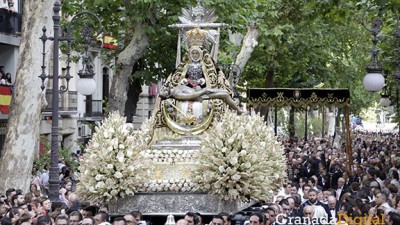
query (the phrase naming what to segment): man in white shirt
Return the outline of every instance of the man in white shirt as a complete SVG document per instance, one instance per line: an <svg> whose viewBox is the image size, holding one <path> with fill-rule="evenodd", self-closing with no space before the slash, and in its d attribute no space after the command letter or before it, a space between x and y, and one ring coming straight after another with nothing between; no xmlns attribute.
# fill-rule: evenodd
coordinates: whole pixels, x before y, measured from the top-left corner
<svg viewBox="0 0 400 225"><path fill-rule="evenodd" d="M40 183L43 188L43 193L46 194L48 193L49 185L49 171L46 166L45 166L44 170L41 176L40 177ZM1 1L3 0L0 0Z"/></svg>

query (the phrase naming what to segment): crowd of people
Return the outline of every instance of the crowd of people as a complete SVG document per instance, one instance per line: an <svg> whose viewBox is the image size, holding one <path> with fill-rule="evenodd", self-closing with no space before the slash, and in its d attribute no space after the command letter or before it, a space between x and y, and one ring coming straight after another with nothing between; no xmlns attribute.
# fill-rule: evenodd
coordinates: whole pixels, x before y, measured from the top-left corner
<svg viewBox="0 0 400 225"><path fill-rule="evenodd" d="M273 199L262 203L258 211L250 214L240 223L228 212L221 212L204 222L214 225L248 224L253 225L307 224L374 225L382 224L393 225L400 225L400 183L399 179L400 159L400 143L397 134L365 133L358 132L353 134L352 152L353 163L351 172L347 170L348 161L345 152L345 145L334 145L334 138L313 138L307 141L292 142L284 137L280 137L286 152L288 167L288 178L281 190L275 194ZM134 211L128 214L114 217L111 221L107 204L101 205L92 205L88 202L81 201L75 191L77 181L71 168L61 159L59 164L61 185L59 195L59 201L53 203L46 197L47 193L49 175L46 168L41 172L35 171L32 180L29 192L25 193L19 189L9 188L0 199L0 225L106 225L142 225L146 224L140 211ZM184 225L202 225L204 218L201 214L194 212L188 212L184 218L178 220L175 224ZM75 155L78 161L79 156Z"/></svg>
<svg viewBox="0 0 400 225"><path fill-rule="evenodd" d="M292 143L282 138L286 152L288 167L288 180L270 203L266 204L263 209L262 220L264 225L277 224L346 224L353 225L400 224L400 185L399 181L400 155L400 145L398 134L368 133L357 132L352 134L352 162L349 167L348 155L346 155L345 143L339 146L335 145L333 138L313 138L308 141L300 141ZM352 168L349 172L347 168Z"/></svg>

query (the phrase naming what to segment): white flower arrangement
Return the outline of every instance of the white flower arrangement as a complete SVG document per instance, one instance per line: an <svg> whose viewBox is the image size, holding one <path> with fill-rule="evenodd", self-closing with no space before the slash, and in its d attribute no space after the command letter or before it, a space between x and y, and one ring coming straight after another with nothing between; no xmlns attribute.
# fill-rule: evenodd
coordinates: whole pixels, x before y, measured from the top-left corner
<svg viewBox="0 0 400 225"><path fill-rule="evenodd" d="M142 190L144 192L193 192L197 191L197 187L195 183L193 181L186 179L174 179L164 180L159 179L155 180L152 180L148 182L144 183Z"/></svg>
<svg viewBox="0 0 400 225"><path fill-rule="evenodd" d="M170 149L162 149L164 150L158 149L153 149L151 150L146 150L144 153L145 157L149 159L154 163L171 163L188 162L192 161L196 158L198 154L198 150L190 150Z"/></svg>
<svg viewBox="0 0 400 225"><path fill-rule="evenodd" d="M97 126L91 140L87 146L79 168L80 171L79 178L78 192L83 199L89 200L95 202L105 202L119 198L123 198L128 195L132 195L140 189L145 181L149 179L149 167L150 163L146 163L146 159L141 151L146 148L151 139L151 132L145 129L141 132L134 132L132 124L125 123L126 119L120 116L117 112L113 112L104 120L100 126ZM153 121L148 121L142 127L148 127L152 126Z"/></svg>
<svg viewBox="0 0 400 225"><path fill-rule="evenodd" d="M202 140L201 150L199 154L198 167L194 172L195 174L194 180L201 191L205 191L217 195L226 200L240 200L245 201L256 200L256 201L269 199L273 193L281 187L282 183L286 176L286 166L283 146L277 140L270 129L259 115L248 115L240 116L228 109L220 121L206 131Z"/></svg>

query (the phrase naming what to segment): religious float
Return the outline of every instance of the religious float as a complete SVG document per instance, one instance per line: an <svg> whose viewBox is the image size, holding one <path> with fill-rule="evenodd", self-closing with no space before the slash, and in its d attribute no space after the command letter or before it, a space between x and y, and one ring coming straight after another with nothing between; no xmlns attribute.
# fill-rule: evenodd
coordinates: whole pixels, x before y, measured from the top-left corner
<svg viewBox="0 0 400 225"><path fill-rule="evenodd" d="M187 211L199 212L203 215L212 215L223 211L234 213L251 206L255 201L268 200L281 185L286 176L286 166L283 148L259 115L248 115L239 108L233 98L233 90L222 70L216 65L219 39L219 30L225 24L215 23L216 17L213 10L204 9L198 0L197 6L182 10L184 16L180 18L181 24L175 24L171 26L179 29L179 37L176 70L170 74L160 90L153 115L138 131L134 131L132 124L126 124L124 118L115 113L111 113L96 130L86 149L80 168L78 191L84 199L94 202L109 202L111 214L121 215L138 209L146 215L184 215ZM183 46L184 50L183 58L180 53Z"/></svg>

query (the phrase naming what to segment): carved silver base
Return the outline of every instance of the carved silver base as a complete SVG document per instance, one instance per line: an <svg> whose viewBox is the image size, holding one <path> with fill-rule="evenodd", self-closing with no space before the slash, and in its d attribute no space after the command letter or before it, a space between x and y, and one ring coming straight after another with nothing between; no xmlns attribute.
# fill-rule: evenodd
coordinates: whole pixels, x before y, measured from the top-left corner
<svg viewBox="0 0 400 225"><path fill-rule="evenodd" d="M207 194L197 193L139 193L132 196L126 197L115 202L111 202L109 206L110 212L113 215L123 215L134 210L140 210L145 215L183 215L189 211L201 213L203 215L215 215L222 211L230 213L235 213L243 210L253 205L255 202L244 203L240 201L227 201L219 199L218 197Z"/></svg>

